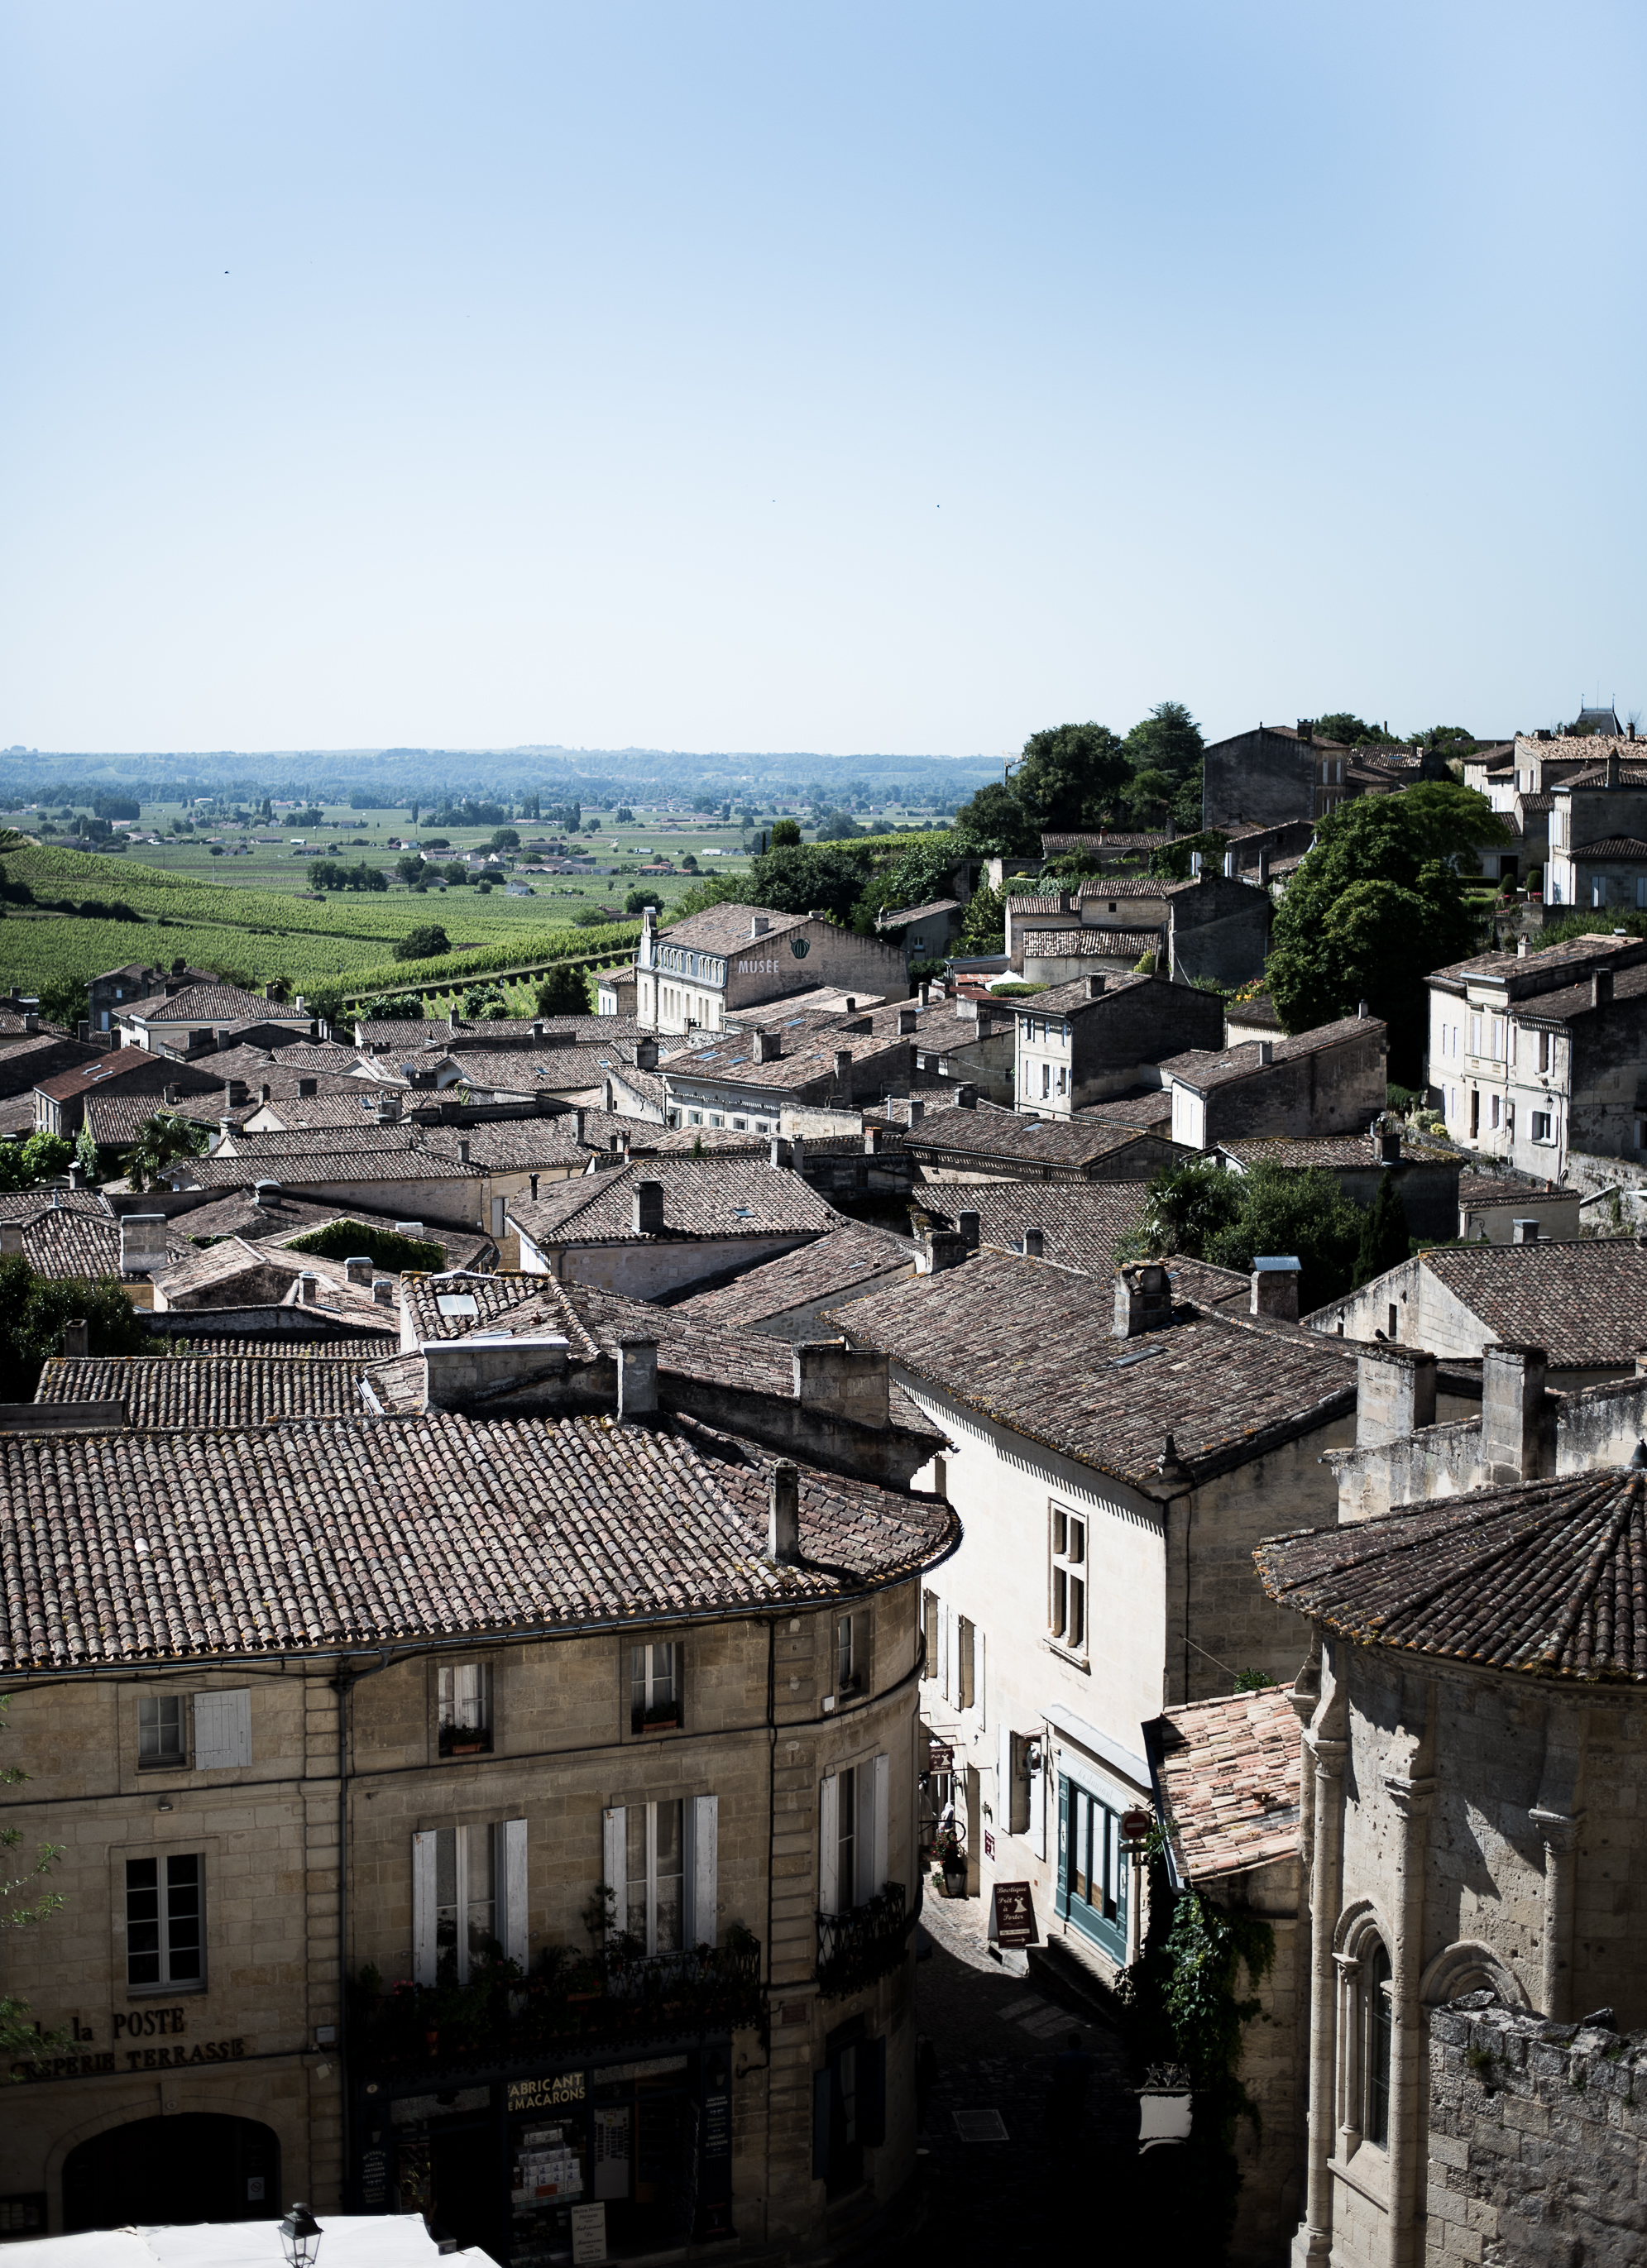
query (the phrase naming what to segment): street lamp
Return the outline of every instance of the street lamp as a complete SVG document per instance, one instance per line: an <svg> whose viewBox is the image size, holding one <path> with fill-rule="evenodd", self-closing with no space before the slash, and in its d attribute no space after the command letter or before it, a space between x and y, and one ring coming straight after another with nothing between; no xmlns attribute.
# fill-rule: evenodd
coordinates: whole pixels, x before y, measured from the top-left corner
<svg viewBox="0 0 1647 2268"><path fill-rule="evenodd" d="M290 2268L315 2268L322 2231L306 2203L294 2203L290 2208L287 2216L279 2225L284 2253Z"/></svg>

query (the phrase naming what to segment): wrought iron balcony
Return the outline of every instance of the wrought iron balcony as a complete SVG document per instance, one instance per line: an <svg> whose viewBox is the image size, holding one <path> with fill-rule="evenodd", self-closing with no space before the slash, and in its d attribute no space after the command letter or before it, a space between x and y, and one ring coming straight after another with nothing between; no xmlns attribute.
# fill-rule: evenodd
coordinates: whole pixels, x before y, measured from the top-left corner
<svg viewBox="0 0 1647 2268"><path fill-rule="evenodd" d="M646 1958L619 1947L588 1958L575 1958L564 1948L550 1948L539 1969L525 1976L508 1961L494 1960L466 1984L396 1983L385 1990L370 1971L351 1992L351 2061L357 2073L380 2081L439 2072L508 2066L586 2050L764 2025L759 1945L751 1934L741 1932L736 1941L717 1949L703 1946Z"/></svg>
<svg viewBox="0 0 1647 2268"><path fill-rule="evenodd" d="M896 1970L904 1961L908 1935L920 1908L909 1911L904 1885L889 1881L876 1896L842 1913L817 1915L817 1979L823 1999L842 1998Z"/></svg>

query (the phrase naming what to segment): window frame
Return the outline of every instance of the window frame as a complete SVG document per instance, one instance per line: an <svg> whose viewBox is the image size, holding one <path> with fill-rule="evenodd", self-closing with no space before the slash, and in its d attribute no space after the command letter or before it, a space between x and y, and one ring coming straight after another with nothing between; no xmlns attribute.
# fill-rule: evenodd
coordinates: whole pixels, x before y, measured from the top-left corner
<svg viewBox="0 0 1647 2268"><path fill-rule="evenodd" d="M435 1663L433 1671L436 1749L438 1761L464 1761L494 1752L496 1738L494 1664L483 1657L471 1660ZM479 1708L482 1722L478 1727L462 1727L454 1712L462 1705L457 1691L458 1680L472 1673L479 1683ZM447 1704L446 1689L448 1679L452 1683L454 1716L448 1722L442 1715ZM460 1732L478 1734L479 1737L459 1742L451 1736Z"/></svg>
<svg viewBox="0 0 1647 2268"><path fill-rule="evenodd" d="M1130 1859L1120 1835L1121 1809L1115 1801L1060 1766L1059 1776L1059 1840L1056 1898L1059 1915L1119 1963L1126 1962L1130 1892ZM1099 1893L1096 1902L1090 1894L1096 1885Z"/></svg>
<svg viewBox="0 0 1647 2268"><path fill-rule="evenodd" d="M1047 1635L1050 1644L1075 1659L1086 1659L1089 1643L1089 1569L1090 1521L1089 1514L1050 1498L1048 1529Z"/></svg>
<svg viewBox="0 0 1647 2268"><path fill-rule="evenodd" d="M631 1737L646 1737L684 1727L683 1692L684 1648L681 1641L631 1641L624 1653ZM668 1656L667 1663L659 1663L657 1656ZM659 1689L667 1684L667 1696Z"/></svg>
<svg viewBox="0 0 1647 2268"><path fill-rule="evenodd" d="M202 1992L206 1989L205 1852L177 1852L163 1847L151 1853L124 1856L122 1877L126 1977L127 1993L140 1995ZM172 1943L174 1920L196 1922L195 1976L173 1974L173 1959L179 1951L188 1951ZM146 1926L151 1920L157 1929L156 1947L134 1955L132 1945L134 1929ZM154 1916L133 1917L131 1900L152 1889L156 1901ZM193 1893L194 1912L173 1915L173 1888ZM159 1973L153 1978L135 1978L132 1972L134 1960L155 1958ZM192 1859L195 1871L192 1883L172 1884L172 1867ZM133 1870L152 1866L156 1879L152 1886L132 1882Z"/></svg>
<svg viewBox="0 0 1647 2268"><path fill-rule="evenodd" d="M142 1772L188 1771L192 1749L189 1734L192 1719L191 1696L180 1692L138 1695L137 1735L138 1739L137 1769ZM150 1758L144 1755L144 1712L152 1708L158 1712L167 1705L176 1710L180 1749L175 1758L159 1755Z"/></svg>
<svg viewBox="0 0 1647 2268"><path fill-rule="evenodd" d="M683 1798L663 1799L625 1806L625 1834L632 1845L639 1826L644 1871L639 1887L629 1849L625 1852L624 1910L618 1917L619 1927L638 1939L646 1956L684 1950L688 1935L688 1877L686 1806ZM659 1943L659 1887L665 1881L676 1884L676 1944L667 1946ZM666 1874L659 1869L659 1815L662 1811L672 1811L676 1818L675 1870ZM634 1928L634 1918L639 1903L640 1928Z"/></svg>

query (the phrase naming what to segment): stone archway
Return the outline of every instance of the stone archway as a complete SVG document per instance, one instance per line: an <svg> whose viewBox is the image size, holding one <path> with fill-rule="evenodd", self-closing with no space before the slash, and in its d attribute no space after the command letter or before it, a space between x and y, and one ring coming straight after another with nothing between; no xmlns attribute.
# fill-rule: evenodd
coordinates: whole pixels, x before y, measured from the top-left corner
<svg viewBox="0 0 1647 2268"><path fill-rule="evenodd" d="M144 2225L279 2218L280 2211L280 2146L275 2132L258 2121L210 2111L143 2117L110 2127L71 2149L63 2169L63 2229L65 2233Z"/></svg>

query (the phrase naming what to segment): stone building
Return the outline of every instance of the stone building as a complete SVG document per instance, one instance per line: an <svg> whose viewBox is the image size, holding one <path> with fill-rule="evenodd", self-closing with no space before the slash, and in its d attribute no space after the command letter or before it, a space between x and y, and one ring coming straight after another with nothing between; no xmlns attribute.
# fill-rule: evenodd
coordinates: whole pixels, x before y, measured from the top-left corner
<svg viewBox="0 0 1647 2268"><path fill-rule="evenodd" d="M614 2246L667 2258L729 2230L775 2250L847 2240L897 2196L914 2164L910 1932L920 1904L914 1839L919 1578L954 1547L957 1523L942 1501L787 1462L657 1409L652 1345L620 1349L619 1412L510 1419L310 1418L241 1426L231 1422L0 1436L9 1758L30 1777L5 1792L7 1824L57 1844L61 1912L4 1940L4 1981L64 2043L23 2073L0 2143L0 2191L63 2228L269 2217L294 2193L320 2210L423 2211L501 2263L569 2257L568 2207L602 2202Z"/></svg>
<svg viewBox="0 0 1647 2268"><path fill-rule="evenodd" d="M1318 738L1310 721L1301 719L1296 727L1265 724L1207 746L1203 757L1203 828L1228 829L1242 822L1269 826L1289 821L1319 819L1357 795L1393 792L1422 777L1447 777L1444 764L1435 759L1427 770L1422 752L1409 747L1351 747Z"/></svg>
<svg viewBox="0 0 1647 2268"><path fill-rule="evenodd" d="M835 925L821 914L791 915L727 902L659 930L650 910L645 913L637 964L637 1016L643 1027L662 1033L720 1030L737 1010L826 984L838 984L868 998L899 998L909 990L903 951Z"/></svg>
<svg viewBox="0 0 1647 2268"><path fill-rule="evenodd" d="M1364 1130L1386 1103L1388 1032L1384 1021L1364 1012L1285 1038L1176 1054L1159 1064L1160 1081L1172 1091L1172 1139L1197 1151L1235 1138L1281 1136L1301 1138Z"/></svg>
<svg viewBox="0 0 1647 2268"><path fill-rule="evenodd" d="M926 1111L904 1137L904 1146L927 1183L1034 1181L1067 1182L1145 1179L1161 1166L1186 1160L1194 1152L1149 1128L1106 1116L1103 1108L1070 1114L1014 1112L979 1106L965 1088L957 1090L955 1108Z"/></svg>
<svg viewBox="0 0 1647 2268"><path fill-rule="evenodd" d="M1239 1174L1262 1164L1293 1171L1324 1170L1332 1174L1346 1198L1369 1209L1377 1202L1380 1184L1387 1179L1400 1196L1409 1229L1414 1234L1449 1239L1471 1232L1460 1227L1460 1162L1453 1151L1405 1138L1397 1122L1385 1132L1381 1111L1368 1131L1299 1138L1286 1137L1232 1137L1216 1144L1218 1162ZM1571 1205L1573 1228L1577 1228L1577 1200ZM1498 1241L1509 1241L1508 1228Z"/></svg>
<svg viewBox="0 0 1647 2268"><path fill-rule="evenodd" d="M1120 975L1149 955L1158 971L1183 986L1205 979L1228 986L1242 983L1262 970L1273 911L1267 891L1237 878L1236 852L1230 851L1221 872L1212 865L1185 880L1105 875L1085 882L1075 890L1008 898L1006 944L1010 966L1027 981L1060 984L1091 973Z"/></svg>
<svg viewBox="0 0 1647 2268"><path fill-rule="evenodd" d="M1215 1051L1223 1038L1223 1012L1217 996L1186 989L1156 976L1094 974L1012 1005L1016 1029L1015 1088L1018 1108L1043 1118L1065 1117L1153 1079L1161 1059L1180 1052L1186 1042Z"/></svg>

